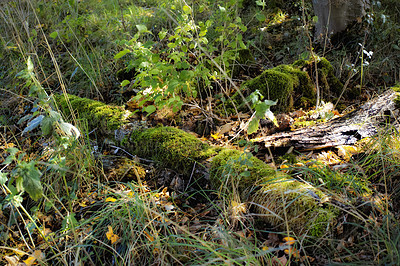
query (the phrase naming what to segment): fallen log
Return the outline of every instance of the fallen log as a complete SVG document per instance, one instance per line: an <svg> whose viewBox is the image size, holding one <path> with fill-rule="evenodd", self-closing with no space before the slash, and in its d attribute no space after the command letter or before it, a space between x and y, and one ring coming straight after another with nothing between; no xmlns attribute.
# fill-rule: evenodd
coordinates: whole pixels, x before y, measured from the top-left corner
<svg viewBox="0 0 400 266"><path fill-rule="evenodd" d="M354 144L359 140L366 137L371 137L377 134L379 130L390 124L394 125L398 125L398 119L399 109L394 100L400 95L397 91L390 89L383 94L372 99L361 106L357 109L341 117L331 120L327 122L287 132L282 132L267 136L257 138L256 143L261 143L266 147L280 148L281 147L292 147L298 150L303 151L320 149L334 147L341 145L350 145Z"/></svg>
<svg viewBox="0 0 400 266"><path fill-rule="evenodd" d="M160 166L168 168L182 175L184 184L187 188L192 180L198 178L198 173L209 179L211 187L228 199L233 195L240 197L240 201L255 207L258 216L272 226L284 231L292 230L296 235L306 234L319 237L329 233L340 212L336 206L329 204L329 198L322 190L307 183L294 179L289 175L278 171L249 153L227 148L214 147L202 141L189 133L173 127L161 127L149 128L140 125L140 121L130 121L128 112L122 108L71 95L55 95L55 101L66 116L70 116L74 111L76 116L85 122L90 132L97 131L111 143L115 143L130 154L152 160ZM112 162L117 169L113 172L123 172L124 176L128 174L132 176L145 179L141 174L146 174L136 162L132 162L132 173L130 167L120 167L117 163Z"/></svg>

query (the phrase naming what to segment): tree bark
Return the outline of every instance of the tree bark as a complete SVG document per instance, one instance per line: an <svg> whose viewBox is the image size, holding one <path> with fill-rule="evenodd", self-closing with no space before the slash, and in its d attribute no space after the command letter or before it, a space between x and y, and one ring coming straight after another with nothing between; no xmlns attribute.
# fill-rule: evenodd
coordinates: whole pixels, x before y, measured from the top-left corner
<svg viewBox="0 0 400 266"><path fill-rule="evenodd" d="M329 38L331 35L344 30L348 24L362 17L366 14L365 11L369 6L369 0L313 0L313 5L315 14L318 18L318 21L316 25L315 39L324 39L327 37Z"/></svg>
<svg viewBox="0 0 400 266"><path fill-rule="evenodd" d="M399 110L394 101L400 94L390 89L381 95L372 99L354 111L336 119L309 127L302 128L294 131L279 133L257 139L257 143L262 143L267 147L293 147L298 150L312 150L333 147L341 145L350 145L354 144L360 139L373 136L377 134L379 130L390 124L398 125L398 118Z"/></svg>

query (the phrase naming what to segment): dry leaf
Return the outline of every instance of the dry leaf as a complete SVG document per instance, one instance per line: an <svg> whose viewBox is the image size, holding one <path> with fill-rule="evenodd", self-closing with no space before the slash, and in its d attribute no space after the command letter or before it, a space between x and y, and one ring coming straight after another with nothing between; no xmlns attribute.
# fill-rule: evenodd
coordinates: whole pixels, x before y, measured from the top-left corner
<svg viewBox="0 0 400 266"><path fill-rule="evenodd" d="M150 235L150 234L145 231L144 232L145 234L148 239L148 240L153 241L154 241L154 237Z"/></svg>
<svg viewBox="0 0 400 266"><path fill-rule="evenodd" d="M288 245L294 245L296 241L294 238L290 237L285 237L284 236L283 241L285 241L285 244Z"/></svg>
<svg viewBox="0 0 400 266"><path fill-rule="evenodd" d="M356 146L348 145L342 145L337 147L338 151L338 155L342 157L344 160L349 161L352 155L357 154L358 152L358 148Z"/></svg>
<svg viewBox="0 0 400 266"><path fill-rule="evenodd" d="M214 140L218 140L220 138L222 137L220 136L223 136L218 133L214 134L211 134L211 136Z"/></svg>
<svg viewBox="0 0 400 266"><path fill-rule="evenodd" d="M289 248L284 250L285 254L291 255L292 256L296 258L299 258L300 256L299 251L294 247L289 247Z"/></svg>
<svg viewBox="0 0 400 266"><path fill-rule="evenodd" d="M119 238L118 235L114 234L113 231L112 227L110 226L108 226L108 232L106 234L107 239L111 241L111 244L113 244L118 241Z"/></svg>
<svg viewBox="0 0 400 266"><path fill-rule="evenodd" d="M7 266L17 266L18 264L19 259L18 257L14 255L15 256L10 257L12 256L5 256L4 259L8 262Z"/></svg>
<svg viewBox="0 0 400 266"><path fill-rule="evenodd" d="M44 258L44 254L40 251L42 250L35 250L32 255L29 256L28 259L24 260L23 262L28 266L33 265L38 258L40 260Z"/></svg>
<svg viewBox="0 0 400 266"><path fill-rule="evenodd" d="M115 198L109 197L104 200L107 202L114 202L117 200Z"/></svg>

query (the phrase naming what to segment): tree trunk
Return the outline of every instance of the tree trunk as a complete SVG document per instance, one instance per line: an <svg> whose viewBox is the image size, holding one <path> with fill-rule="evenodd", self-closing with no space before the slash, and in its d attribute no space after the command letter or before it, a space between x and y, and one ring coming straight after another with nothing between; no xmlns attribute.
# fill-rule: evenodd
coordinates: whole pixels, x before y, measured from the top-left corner
<svg viewBox="0 0 400 266"><path fill-rule="evenodd" d="M329 38L331 35L344 30L347 26L350 23L365 15L365 11L369 6L369 0L313 0L313 4L315 15L318 16L318 21L316 25L315 39L324 39L327 37Z"/></svg>
<svg viewBox="0 0 400 266"><path fill-rule="evenodd" d="M289 132L283 132L257 139L257 143L262 143L267 147L293 147L298 150L310 150L326 148L342 145L350 145L354 144L359 140L366 137L370 137L376 135L380 129L390 124L394 124L398 125L398 119L399 110L394 101L398 97L399 93L390 89L381 95L372 99L360 107L356 110L341 117L327 122Z"/></svg>

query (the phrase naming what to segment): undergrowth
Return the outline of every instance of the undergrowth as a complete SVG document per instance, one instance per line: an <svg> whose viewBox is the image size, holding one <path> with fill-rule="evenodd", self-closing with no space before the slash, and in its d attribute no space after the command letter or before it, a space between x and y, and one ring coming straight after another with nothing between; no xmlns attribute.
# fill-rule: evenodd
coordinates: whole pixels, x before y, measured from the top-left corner
<svg viewBox="0 0 400 266"><path fill-rule="evenodd" d="M247 264L264 265L352 263L400 265L399 199L400 137L395 129L387 130L366 144L363 152L351 158L346 169L337 170L316 164L309 166L291 164L287 174L298 184L304 184L310 195L317 188L330 198L330 206L340 209L336 223L321 239L307 235L291 235L290 230L278 230L256 216L250 202L245 202L240 194L245 190L236 183L217 189L204 185L202 190L192 191L186 183L180 192L157 186L153 160L139 160L146 176L136 173L131 181L122 181L126 173L112 181L101 160L106 154L122 152L113 143L101 142L100 130L92 127L92 121L83 120L66 99L64 107L70 111L62 114L54 100L53 94L65 96L69 93L107 102L124 103L131 97L146 115L168 108L175 111L196 105L208 118L223 120L213 114L213 96L225 103L233 93L240 93L239 83L255 73L255 69L309 58L320 51L308 45L313 22L311 6L297 1L289 4L282 1L171 1L161 0L145 1L111 0L63 1L49 2L28 0L24 2L7 1L0 3L0 75L0 147L0 240L1 260L11 265L21 262L31 264L110 264L123 265L144 264ZM398 12L385 8L389 3L398 11L398 1L374 1L370 16L364 21L371 33L362 40L361 53L375 51L369 66L360 73L360 54L354 56L352 44L345 45L320 55L341 60L332 60L342 79L350 76L354 86L378 85L384 87L399 81L398 72ZM256 93L249 98L248 108L255 111L249 133L257 131L260 119L267 117L276 123L275 116L269 109L275 102L264 100ZM247 168L252 167L251 155L247 152L220 167L219 176L248 178ZM289 225L284 210L276 218ZM179 173L172 173L175 184L183 178ZM380 47L380 43L385 43L390 51ZM251 55L243 61L242 54ZM291 14L284 11L290 5ZM237 174L237 167L245 170ZM276 208L284 203L276 201ZM192 172L190 178L200 174Z"/></svg>

